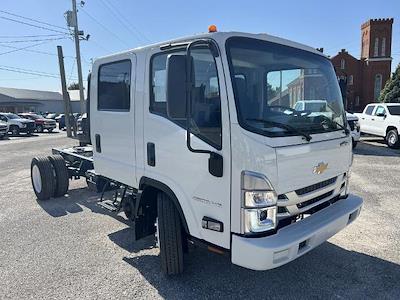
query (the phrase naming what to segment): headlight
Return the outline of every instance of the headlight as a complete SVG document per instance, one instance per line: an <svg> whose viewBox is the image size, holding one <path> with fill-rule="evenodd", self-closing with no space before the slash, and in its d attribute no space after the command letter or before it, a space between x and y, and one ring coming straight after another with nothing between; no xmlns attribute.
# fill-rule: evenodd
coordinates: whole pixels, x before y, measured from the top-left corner
<svg viewBox="0 0 400 300"><path fill-rule="evenodd" d="M276 228L277 195L268 179L264 175L257 173L246 171L242 172L242 200L243 222L243 230L245 234L258 233L268 231Z"/></svg>

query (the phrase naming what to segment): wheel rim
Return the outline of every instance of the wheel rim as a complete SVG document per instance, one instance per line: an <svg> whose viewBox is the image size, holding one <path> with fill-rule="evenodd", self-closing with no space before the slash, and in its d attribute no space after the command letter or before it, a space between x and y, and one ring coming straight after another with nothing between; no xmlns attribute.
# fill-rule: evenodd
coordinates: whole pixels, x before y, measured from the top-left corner
<svg viewBox="0 0 400 300"><path fill-rule="evenodd" d="M40 193L42 188L42 183L39 169L35 164L32 169L32 179L35 191L39 193Z"/></svg>
<svg viewBox="0 0 400 300"><path fill-rule="evenodd" d="M395 134L392 133L389 137L389 143L393 145L394 144L396 143L397 139L395 135Z"/></svg>
<svg viewBox="0 0 400 300"><path fill-rule="evenodd" d="M18 131L15 127L12 131L13 135L17 135L18 133Z"/></svg>

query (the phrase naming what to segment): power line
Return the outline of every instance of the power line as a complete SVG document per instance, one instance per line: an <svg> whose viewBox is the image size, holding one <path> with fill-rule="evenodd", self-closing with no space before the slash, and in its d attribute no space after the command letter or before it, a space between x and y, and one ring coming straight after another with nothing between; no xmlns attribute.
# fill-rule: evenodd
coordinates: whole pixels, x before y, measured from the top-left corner
<svg viewBox="0 0 400 300"><path fill-rule="evenodd" d="M90 18L104 29L116 38L122 43L129 47L131 46L128 44L113 32L110 30L104 25L91 15L85 10L82 7L81 10L83 12Z"/></svg>
<svg viewBox="0 0 400 300"><path fill-rule="evenodd" d="M57 56L57 54L49 52L39 50L29 49L23 49L13 46L8 45L4 45L0 44L0 47L2 47L14 49L19 49L17 50L27 52L40 54L53 56ZM74 56L64 56L64 58L76 59L75 58Z"/></svg>
<svg viewBox="0 0 400 300"><path fill-rule="evenodd" d="M53 27L58 28L65 30L68 30L64 27L56 25L41 21L37 20L32 18L26 17L12 13L2 10L0 10L0 12L6 14L23 19L31 21L45 25Z"/></svg>
<svg viewBox="0 0 400 300"><path fill-rule="evenodd" d="M105 0L101 0L101 1L105 7L109 10L124 27L134 35L138 37L143 41L150 42L152 42L150 40L127 20L111 2L106 2ZM135 31L134 31L130 28L132 27Z"/></svg>
<svg viewBox="0 0 400 300"><path fill-rule="evenodd" d="M62 31L49 28L48 28L41 26L21 21L6 17L2 16L0 16L1 19L3 19L18 23L33 27L34 27L46 30L59 33L67 34L69 32L62 32Z"/></svg>
<svg viewBox="0 0 400 300"><path fill-rule="evenodd" d="M18 73L24 74L35 75L44 77L55 78L59 78L59 76L54 76L50 75L40 74L32 72L23 71L10 69L6 68L0 67L0 70L8 71Z"/></svg>
<svg viewBox="0 0 400 300"><path fill-rule="evenodd" d="M20 40L4 41L0 41L0 43L22 43L31 42L48 41L52 41L64 39L67 37L58 37L60 38L55 38L41 39L25 40Z"/></svg>
<svg viewBox="0 0 400 300"><path fill-rule="evenodd" d="M33 72L35 73L47 75L54 76L59 76L58 74L45 72L41 71L34 70L30 69L16 67L3 65L0 65L0 67L5 68L11 69L15 69L21 71Z"/></svg>
<svg viewBox="0 0 400 300"><path fill-rule="evenodd" d="M48 41L44 41L46 42L43 42L31 45L26 46L22 48L16 48L16 49L5 52L0 53L0 55L2 55L11 53L15 52L20 51L31 48L32 47L38 46L43 44L48 43Z"/></svg>
<svg viewBox="0 0 400 300"><path fill-rule="evenodd" d="M43 34L41 35L4 35L0 36L0 38L6 38L4 39L13 38L30 38L43 37L62 36L67 34Z"/></svg>

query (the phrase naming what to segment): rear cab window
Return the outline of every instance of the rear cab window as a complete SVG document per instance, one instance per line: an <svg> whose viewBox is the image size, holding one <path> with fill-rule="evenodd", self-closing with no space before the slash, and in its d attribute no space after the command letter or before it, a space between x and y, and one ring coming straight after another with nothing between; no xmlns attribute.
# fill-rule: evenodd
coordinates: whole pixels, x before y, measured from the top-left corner
<svg viewBox="0 0 400 300"><path fill-rule="evenodd" d="M367 106L367 107L365 111L365 114L370 115L372 115L372 113L375 107L375 105L371 105Z"/></svg>
<svg viewBox="0 0 400 300"><path fill-rule="evenodd" d="M98 73L98 100L97 107L99 111L130 111L130 93L131 71L131 60L120 60L122 61L117 61L100 65Z"/></svg>

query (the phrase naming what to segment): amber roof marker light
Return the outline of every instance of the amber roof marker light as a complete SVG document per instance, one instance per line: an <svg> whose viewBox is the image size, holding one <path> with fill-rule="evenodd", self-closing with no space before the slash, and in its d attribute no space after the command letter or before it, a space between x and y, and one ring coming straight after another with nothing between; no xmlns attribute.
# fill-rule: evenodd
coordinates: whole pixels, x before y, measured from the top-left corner
<svg viewBox="0 0 400 300"><path fill-rule="evenodd" d="M216 25L210 25L208 28L208 32L211 33L217 32L217 29Z"/></svg>

